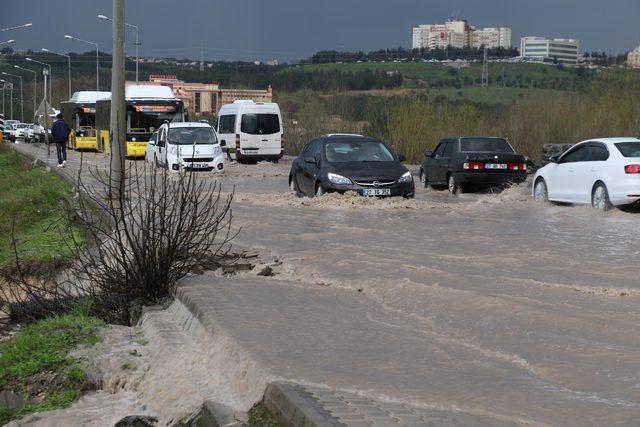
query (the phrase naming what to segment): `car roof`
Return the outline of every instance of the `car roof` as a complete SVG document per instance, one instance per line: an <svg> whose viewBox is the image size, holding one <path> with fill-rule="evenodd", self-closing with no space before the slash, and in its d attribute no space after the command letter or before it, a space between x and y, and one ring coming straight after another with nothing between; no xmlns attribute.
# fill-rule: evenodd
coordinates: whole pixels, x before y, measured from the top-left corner
<svg viewBox="0 0 640 427"><path fill-rule="evenodd" d="M178 122L174 123L170 123L170 127L173 128L212 128L212 127L209 123L197 122Z"/></svg>
<svg viewBox="0 0 640 427"><path fill-rule="evenodd" d="M640 139L637 137L609 137L605 138L593 138L586 140L580 142L579 144L591 142L600 142L609 145L625 142L640 142Z"/></svg>
<svg viewBox="0 0 640 427"><path fill-rule="evenodd" d="M382 142L377 139L372 137L355 134L327 134L320 137L319 139L324 142L366 142L371 141Z"/></svg>

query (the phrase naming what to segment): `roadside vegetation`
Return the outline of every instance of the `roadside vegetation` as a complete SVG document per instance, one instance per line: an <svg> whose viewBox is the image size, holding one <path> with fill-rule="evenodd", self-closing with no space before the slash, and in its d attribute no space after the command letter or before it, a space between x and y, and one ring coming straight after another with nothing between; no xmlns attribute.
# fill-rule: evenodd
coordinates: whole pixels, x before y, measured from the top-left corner
<svg viewBox="0 0 640 427"><path fill-rule="evenodd" d="M439 140L445 137L459 135L476 135L507 136L518 150L535 160L539 158L543 144L572 144L584 139L615 135L620 136L637 136L640 130L640 73L627 70L610 70L595 76L586 88L578 90L565 90L515 89L510 93L516 97L496 102L498 87L470 88L468 98L456 92L446 94L441 91L428 90L391 96L339 93L330 94L311 92L275 94L284 112L288 134L286 150L288 154L297 154L300 148L312 137L328 132L362 132L382 139L413 162L420 161L425 150L433 149Z"/></svg>
<svg viewBox="0 0 640 427"><path fill-rule="evenodd" d="M79 345L93 345L100 340L98 334L103 324L100 320L88 316L87 311L78 309L72 313L64 316L45 319L27 326L15 334L13 338L0 344L0 391L14 394L15 403L10 406L0 406L0 424L4 424L11 420L20 418L30 413L67 407L80 396L83 391L93 387L87 381L80 362L68 354Z"/></svg>
<svg viewBox="0 0 640 427"><path fill-rule="evenodd" d="M16 242L16 246L24 269L29 272L47 271L58 268L68 263L72 255L70 245L73 239L83 241L81 230L70 218L63 202L65 198L70 196L71 187L58 176L47 172L43 167L37 166L13 150L0 149L0 267L10 267L14 262L14 251L12 245L12 229Z"/></svg>

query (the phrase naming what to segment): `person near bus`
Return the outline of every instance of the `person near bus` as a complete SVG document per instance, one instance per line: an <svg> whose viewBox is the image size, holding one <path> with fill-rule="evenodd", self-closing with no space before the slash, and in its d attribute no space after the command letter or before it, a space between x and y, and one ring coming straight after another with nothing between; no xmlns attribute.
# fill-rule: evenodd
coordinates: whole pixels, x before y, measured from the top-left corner
<svg viewBox="0 0 640 427"><path fill-rule="evenodd" d="M57 114L57 119L52 126L51 131L51 137L56 146L58 161L58 167L63 169L66 165L67 155L67 143L72 130L64 120L62 114Z"/></svg>

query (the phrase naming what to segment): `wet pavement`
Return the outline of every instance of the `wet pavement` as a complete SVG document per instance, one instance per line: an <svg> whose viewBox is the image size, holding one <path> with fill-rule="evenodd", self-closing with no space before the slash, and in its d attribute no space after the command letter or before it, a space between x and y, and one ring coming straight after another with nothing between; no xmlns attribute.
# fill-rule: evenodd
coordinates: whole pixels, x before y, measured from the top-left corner
<svg viewBox="0 0 640 427"><path fill-rule="evenodd" d="M380 200L330 195L315 199L299 199L287 189L289 161L278 164L229 165L225 174L219 178L225 192L235 188L234 225L242 229L235 244L280 260L268 286L296 284L296 295L303 299L305 286L317 297L309 298L315 312L326 306L328 329L331 325L332 307L353 294L365 299L363 310L352 321L365 331L378 330L382 333L351 341L346 319L335 319L342 329L331 329L348 354L350 341L354 363L322 371L317 378L342 387L368 375L367 367L380 367L374 348L391 349L395 343L393 331L410 338L410 348L388 352L388 370L394 384L385 383L383 375L362 389L377 398L445 409L459 408L517 422L546 425L636 425L640 417L640 288L638 230L639 213L616 211L602 215L587 207L556 206L533 203L526 184L498 194L475 193L452 197L445 192L418 189L416 200ZM270 300L267 310L259 310L265 324L282 320L269 314L288 309L289 300ZM303 362L313 360L308 352L281 354L275 346L272 351L304 372ZM394 367L404 364L414 367L415 375L394 375ZM86 161L105 164L96 154L86 155ZM296 306L304 314L304 305Z"/></svg>

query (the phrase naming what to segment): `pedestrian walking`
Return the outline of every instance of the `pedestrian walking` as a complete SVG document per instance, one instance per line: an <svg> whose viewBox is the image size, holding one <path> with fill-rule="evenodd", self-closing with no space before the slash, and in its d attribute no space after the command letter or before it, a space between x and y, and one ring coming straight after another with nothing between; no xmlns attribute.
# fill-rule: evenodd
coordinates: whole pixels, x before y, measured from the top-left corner
<svg viewBox="0 0 640 427"><path fill-rule="evenodd" d="M51 135L52 139L56 146L57 155L58 159L58 167L63 169L66 165L67 155L67 144L71 130L69 126L64 120L62 114L57 114L57 119L52 126L51 131Z"/></svg>

